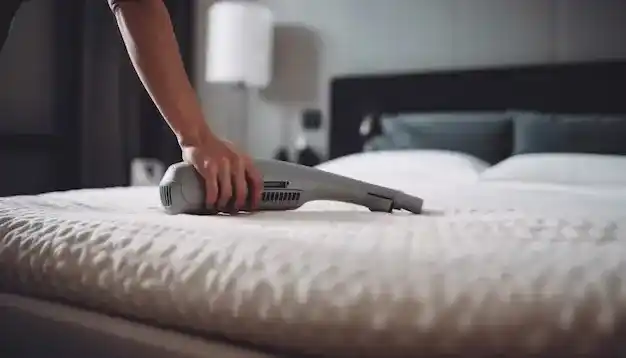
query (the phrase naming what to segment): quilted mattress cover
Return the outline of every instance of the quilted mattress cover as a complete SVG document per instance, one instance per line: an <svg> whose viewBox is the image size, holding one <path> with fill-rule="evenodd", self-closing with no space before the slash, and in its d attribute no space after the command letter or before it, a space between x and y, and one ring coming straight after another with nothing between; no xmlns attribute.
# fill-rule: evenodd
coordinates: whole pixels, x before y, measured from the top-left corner
<svg viewBox="0 0 626 358"><path fill-rule="evenodd" d="M167 216L160 211L154 188L119 188L0 198L0 287L5 291L71 302L84 307L201 333L219 334L231 339L292 351L337 356L407 356L462 353L467 357L502 353L508 356L592 354L619 355L626 319L626 220L622 211L593 217L526 210L447 208L425 215L371 213L354 206L319 202L288 213L264 213L232 217Z"/></svg>

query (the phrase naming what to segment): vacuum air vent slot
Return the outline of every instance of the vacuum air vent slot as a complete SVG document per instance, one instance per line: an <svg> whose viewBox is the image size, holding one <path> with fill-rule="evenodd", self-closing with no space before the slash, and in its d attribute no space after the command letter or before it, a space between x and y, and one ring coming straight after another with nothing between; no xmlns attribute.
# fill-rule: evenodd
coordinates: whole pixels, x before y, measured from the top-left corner
<svg viewBox="0 0 626 358"><path fill-rule="evenodd" d="M296 191L264 191L262 194L262 201L265 202L277 203L288 202L297 202L300 198L300 192Z"/></svg>
<svg viewBox="0 0 626 358"><path fill-rule="evenodd" d="M264 188L267 189L285 189L288 187L289 183L290 182L284 181L264 181Z"/></svg>
<svg viewBox="0 0 626 358"><path fill-rule="evenodd" d="M171 187L169 186L160 186L160 194L161 202L163 206L168 207L172 205Z"/></svg>

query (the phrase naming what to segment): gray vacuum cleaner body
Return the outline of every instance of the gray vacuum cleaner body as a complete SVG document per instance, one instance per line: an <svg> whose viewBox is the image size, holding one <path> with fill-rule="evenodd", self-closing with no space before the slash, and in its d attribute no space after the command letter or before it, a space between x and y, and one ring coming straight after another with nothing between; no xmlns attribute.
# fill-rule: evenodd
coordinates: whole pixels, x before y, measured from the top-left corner
<svg viewBox="0 0 626 358"><path fill-rule="evenodd" d="M255 160L255 165L262 175L264 185L260 205L255 209L259 211L288 210L297 209L307 202L319 200L328 200L356 204L366 207L375 212L390 212L394 210L405 210L415 214L420 214L422 210L423 199L408 195L400 191L368 183L310 167L276 160ZM192 165L182 162L171 165L165 173L160 183L160 197L162 206L167 214L205 214L211 213L215 211L206 205L204 180ZM250 209L242 208L243 212Z"/></svg>

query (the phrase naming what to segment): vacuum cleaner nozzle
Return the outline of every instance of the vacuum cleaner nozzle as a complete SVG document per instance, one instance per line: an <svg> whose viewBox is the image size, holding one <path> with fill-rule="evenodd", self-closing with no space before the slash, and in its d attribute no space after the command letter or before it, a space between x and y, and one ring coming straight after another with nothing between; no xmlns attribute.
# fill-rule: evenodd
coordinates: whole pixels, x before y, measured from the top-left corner
<svg viewBox="0 0 626 358"><path fill-rule="evenodd" d="M328 172L319 169L277 160L265 160L259 159L254 161L263 178L264 186L258 211L283 210L294 210L311 201L322 200L336 201L360 205L368 208L374 212L391 212L395 210L405 210L415 214L420 214L422 210L423 200L400 191L376 185ZM182 162L172 165L167 169L160 183L160 200L165 212L169 214L205 214L215 211L206 205L204 180L192 165Z"/></svg>

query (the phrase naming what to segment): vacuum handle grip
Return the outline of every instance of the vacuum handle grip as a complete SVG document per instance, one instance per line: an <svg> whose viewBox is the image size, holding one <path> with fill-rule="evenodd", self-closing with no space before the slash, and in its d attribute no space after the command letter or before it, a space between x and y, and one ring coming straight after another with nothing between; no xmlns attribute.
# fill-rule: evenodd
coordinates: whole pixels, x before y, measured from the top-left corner
<svg viewBox="0 0 626 358"><path fill-rule="evenodd" d="M207 204L206 199L206 188L204 179L193 166L184 162L172 164L166 171L159 185L161 205L166 212L173 215L180 214L211 214L218 213L216 209ZM298 206L293 203L289 205L281 204L277 206L262 202L255 210L293 209ZM239 211L252 211L252 196L253 193L249 192L244 205ZM229 201L226 206L225 211L234 206L234 202L236 197L236 189L234 188Z"/></svg>

